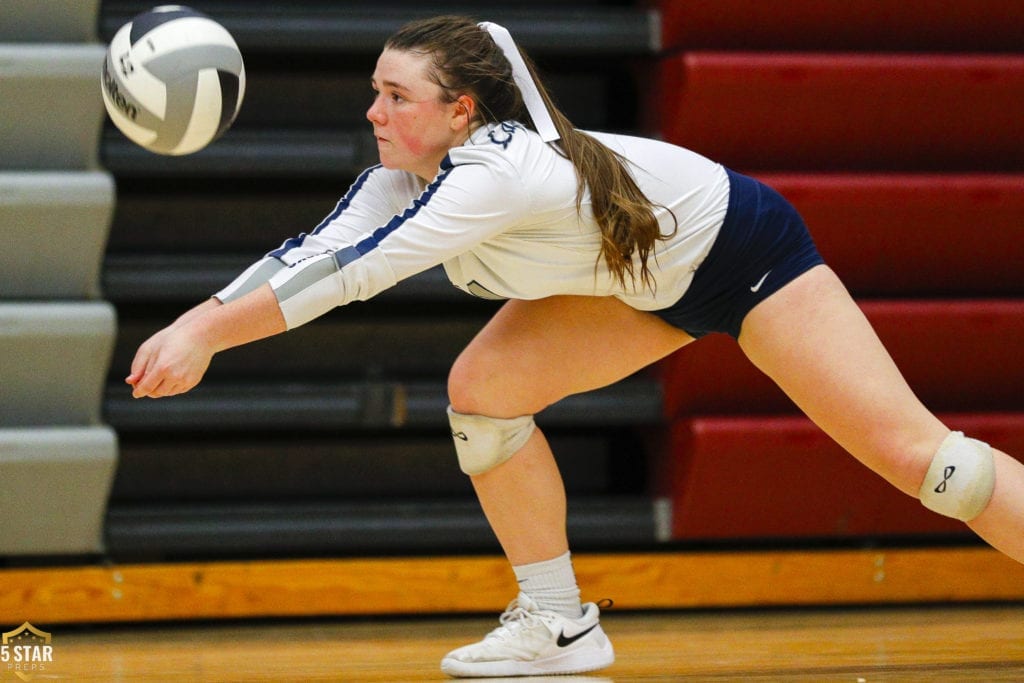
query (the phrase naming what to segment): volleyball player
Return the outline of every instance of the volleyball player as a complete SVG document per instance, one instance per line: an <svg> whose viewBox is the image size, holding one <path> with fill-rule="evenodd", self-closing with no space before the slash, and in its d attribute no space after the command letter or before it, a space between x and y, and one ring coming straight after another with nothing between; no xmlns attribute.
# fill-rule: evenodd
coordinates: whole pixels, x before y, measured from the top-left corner
<svg viewBox="0 0 1024 683"><path fill-rule="evenodd" d="M850 453L901 490L939 513L962 519L990 543L1018 561L1024 560L1024 467L1011 457L945 426L916 398L848 292L819 255L799 215L777 192L694 152L655 140L579 131L560 113L504 28L459 17L440 17L407 24L387 41L370 81L376 93L367 115L377 141L380 163L361 174L324 222L266 255L216 295L192 309L141 345L127 379L136 397L164 397L188 391L200 381L215 352L303 325L335 307L373 296L412 275L441 263L454 285L474 295L508 300L459 356L449 374L449 413L456 453L516 574L520 590L495 629L480 642L455 650L442 659L442 670L454 676L497 676L583 672L609 666L615 657L594 603L581 604L567 540L565 495L557 465L532 415L566 396L614 383L711 332L726 333L816 423Z"/></svg>

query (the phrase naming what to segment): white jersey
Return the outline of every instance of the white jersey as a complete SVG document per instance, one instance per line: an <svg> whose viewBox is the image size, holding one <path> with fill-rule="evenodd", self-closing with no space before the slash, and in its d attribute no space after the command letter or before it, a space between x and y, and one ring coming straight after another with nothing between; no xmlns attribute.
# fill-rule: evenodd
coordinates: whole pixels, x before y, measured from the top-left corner
<svg viewBox="0 0 1024 683"><path fill-rule="evenodd" d="M289 330L350 301L367 299L411 276L441 263L453 285L473 295L499 299L536 299L559 294L613 296L640 310L657 310L671 306L683 295L713 242L724 219L728 202L729 180L723 167L689 150L651 139L600 133L591 134L626 159L640 189L657 208L655 212L666 239L657 241L648 262L656 287L621 285L600 258L601 232L591 213L589 193L576 211L576 175L573 165L532 131L519 124L507 122L478 128L464 145L450 150L434 180L428 184L411 173L374 166L361 174L335 208L312 232L289 240L255 264L214 296L226 302L270 281Z"/></svg>

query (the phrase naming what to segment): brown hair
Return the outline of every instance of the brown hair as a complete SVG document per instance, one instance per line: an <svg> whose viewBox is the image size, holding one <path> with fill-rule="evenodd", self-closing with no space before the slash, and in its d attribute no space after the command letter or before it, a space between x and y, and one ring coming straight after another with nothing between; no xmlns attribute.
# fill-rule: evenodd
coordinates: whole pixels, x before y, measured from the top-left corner
<svg viewBox="0 0 1024 683"><path fill-rule="evenodd" d="M577 171L576 208L580 210L584 191L589 188L593 215L603 233L600 253L614 277L625 287L627 277L636 285L633 254L640 256L640 283L653 289L654 285L648 265L648 259L657 240L662 238L653 203L645 196L631 176L622 157L592 137L577 130L556 106L537 75L532 60L520 51L550 113L560 137L561 150ZM461 93L474 96L482 122L521 121L536 129L513 79L510 63L488 33L473 20L462 16L441 16L412 22L402 27L386 41L385 48L431 55L433 60L432 79L442 88L446 101L455 101Z"/></svg>

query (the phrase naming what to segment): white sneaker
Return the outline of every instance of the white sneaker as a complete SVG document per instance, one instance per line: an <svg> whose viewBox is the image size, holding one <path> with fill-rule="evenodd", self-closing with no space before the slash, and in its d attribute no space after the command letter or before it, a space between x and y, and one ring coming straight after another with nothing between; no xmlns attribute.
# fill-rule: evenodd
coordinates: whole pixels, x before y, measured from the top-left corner
<svg viewBox="0 0 1024 683"><path fill-rule="evenodd" d="M540 610L532 599L522 592L509 605L500 618L501 625L486 635L482 641L456 649L441 659L441 670L452 677L498 677L581 673L607 667L615 661L613 647L599 624L599 609L595 603L583 604L584 614L578 619L570 619L552 611Z"/></svg>

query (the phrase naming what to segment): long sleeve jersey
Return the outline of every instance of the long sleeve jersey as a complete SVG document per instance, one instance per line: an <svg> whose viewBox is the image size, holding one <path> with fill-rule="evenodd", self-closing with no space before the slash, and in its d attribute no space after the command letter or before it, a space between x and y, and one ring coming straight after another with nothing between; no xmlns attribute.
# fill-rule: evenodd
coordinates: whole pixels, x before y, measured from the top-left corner
<svg viewBox="0 0 1024 683"><path fill-rule="evenodd" d="M648 262L655 287L619 283L599 256L602 237L591 211L588 191L576 211L577 176L573 165L556 149L519 123L507 122L479 127L464 145L450 150L433 181L426 183L413 174L376 165L362 172L328 216L310 232L285 241L214 296L227 303L269 281L290 330L350 301L368 299L402 280L441 263L453 285L475 296L497 299L535 299L562 294L616 297L639 310L658 310L672 305L683 295L717 235L728 207L728 177L723 167L691 151L661 141L615 134L589 133L623 157L639 187L655 206L655 213L665 239L657 241Z"/></svg>

